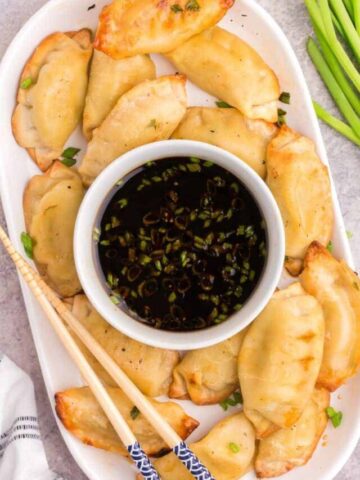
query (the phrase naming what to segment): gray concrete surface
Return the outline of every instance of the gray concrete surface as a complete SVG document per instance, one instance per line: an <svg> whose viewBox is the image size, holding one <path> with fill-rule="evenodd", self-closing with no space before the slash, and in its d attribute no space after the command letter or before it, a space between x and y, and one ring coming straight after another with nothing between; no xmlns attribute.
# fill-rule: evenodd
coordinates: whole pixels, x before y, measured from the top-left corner
<svg viewBox="0 0 360 480"><path fill-rule="evenodd" d="M69 453L57 429L49 404L30 332L16 273L5 253L0 248L0 349L5 353L30 375L35 384L41 431L45 445L47 457L52 468L70 480L86 480ZM360 267L360 154L360 150L322 124L322 131L328 151L338 194L347 229L354 233L351 243L357 269ZM314 98L318 100L326 107L333 111L333 104L314 69L306 53L305 41L311 30L302 0L260 0L259 2L274 16L289 38L301 63ZM47 1L44 0L0 0L0 55L2 55L13 37L27 19ZM336 480L354 480L360 477L360 445L353 455ZM5 220L0 206L0 223L4 226ZM89 5L93 3L89 0Z"/></svg>

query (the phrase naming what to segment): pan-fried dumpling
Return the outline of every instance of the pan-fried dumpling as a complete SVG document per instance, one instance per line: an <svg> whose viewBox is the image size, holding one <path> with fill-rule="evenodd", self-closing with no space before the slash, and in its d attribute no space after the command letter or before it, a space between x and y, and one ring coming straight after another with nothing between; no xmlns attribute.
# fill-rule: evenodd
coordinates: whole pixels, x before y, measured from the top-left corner
<svg viewBox="0 0 360 480"><path fill-rule="evenodd" d="M175 139L185 139L201 141L207 143L220 147L236 155L250 166L264 179L267 171L265 164L267 147L270 141L275 135L278 129L274 124L259 120L251 120L245 117L237 109L196 107L192 107L187 110L186 115L172 136Z"/></svg>
<svg viewBox="0 0 360 480"><path fill-rule="evenodd" d="M324 318L321 306L315 298L305 292L299 283L295 283L284 290L276 292L266 307L249 328L240 350L238 367L239 371L240 385L244 401L244 410L247 417L256 424L261 417L281 428L290 428L300 417L313 392L320 368L323 353L324 337ZM271 431L271 427L266 430Z"/></svg>
<svg viewBox="0 0 360 480"><path fill-rule="evenodd" d="M80 177L76 172L57 161L52 166L45 174L32 177L25 189L23 202L26 228L34 243L33 252L34 260L41 275L46 282L62 296L70 297L82 290L76 271L73 253L73 232L78 211L84 195L84 189Z"/></svg>
<svg viewBox="0 0 360 480"><path fill-rule="evenodd" d="M216 24L233 4L235 0L179 0L172 2L161 0L116 0L102 10L94 47L117 59L145 53L162 53L172 50L196 34Z"/></svg>
<svg viewBox="0 0 360 480"><path fill-rule="evenodd" d="M229 339L214 346L193 351L187 352L181 362L175 369L173 375L173 382L170 387L169 394L170 398L185 399L190 398L195 404L204 405L219 403L227 398L235 391L239 388L239 384L237 368L237 362L238 356L245 332L243 331Z"/></svg>
<svg viewBox="0 0 360 480"><path fill-rule="evenodd" d="M300 272L306 251L311 242L316 240L325 245L330 241L333 227L333 212L330 181L327 167L321 161L316 153L314 142L284 125L278 134L269 144L267 158L267 182L276 200L281 212L285 228L286 242L286 265L290 273L296 275Z"/></svg>
<svg viewBox="0 0 360 480"><path fill-rule="evenodd" d="M186 78L179 75L164 76L152 81L146 81L136 86L122 96L116 105L103 122L94 132L79 170L85 183L90 184L94 179L105 167L122 154L138 146L157 141L168 139L172 134L185 114L187 101L185 88Z"/></svg>
<svg viewBox="0 0 360 480"><path fill-rule="evenodd" d="M245 474L250 466L255 453L255 438L254 431L252 426L243 413L239 413L221 421L201 440L190 445L191 450L197 455L200 460L209 470L213 477L217 480L238 480L241 476ZM162 480L193 480L193 477L186 468L175 455L173 452L161 458L154 461L154 466L159 473Z"/></svg>
<svg viewBox="0 0 360 480"><path fill-rule="evenodd" d="M247 117L251 119L261 119L275 123L278 119L277 103L280 93L280 89L278 80L274 73L258 54L255 50L237 36L218 27L214 27L194 37L165 56L173 63L178 71L184 74L199 87L236 108Z"/></svg>
<svg viewBox="0 0 360 480"><path fill-rule="evenodd" d="M22 147L26 148L33 159L44 172L55 159L59 158L64 148L65 143L79 122L83 111L88 79L88 64L92 54L91 31L84 29L77 32L55 33L45 38L39 45L26 64L21 75L16 107L12 119L13 132L16 140Z"/></svg>
<svg viewBox="0 0 360 480"><path fill-rule="evenodd" d="M85 137L90 140L94 129L101 125L101 124L123 94L141 82L154 79L156 75L155 66L149 56L145 55L138 55L125 59L119 60L115 60L98 50L95 50L93 56L83 118L83 129Z"/></svg>
<svg viewBox="0 0 360 480"><path fill-rule="evenodd" d="M167 394L170 383L171 383L173 370L179 361L179 356L178 352L151 347L131 339L120 332L107 323L95 310L84 295L79 295L75 297L72 312L91 334L102 346L113 359L124 371L143 393L151 397L154 397ZM106 382L106 377L102 377ZM98 373L100 369L96 369Z"/></svg>
<svg viewBox="0 0 360 480"><path fill-rule="evenodd" d="M62 392L56 393L55 397L57 414L65 427L85 444L127 456L127 451L118 436L104 412L88 387L70 389ZM170 450L167 445L161 438L141 413L135 408L133 404L119 388L107 388L108 392L143 448L148 455L157 456L164 454ZM186 439L199 424L196 420L187 415L181 407L173 402L160 402L151 400L154 406L182 439Z"/></svg>
<svg viewBox="0 0 360 480"><path fill-rule="evenodd" d="M301 277L302 285L308 292L316 297L323 307L325 319L325 337L324 356L317 384L333 392L360 369L360 282L357 275L350 269L344 261L338 261L330 254L328 250L317 242L314 242L309 248L305 258L305 267Z"/></svg>
<svg viewBox="0 0 360 480"><path fill-rule="evenodd" d="M329 406L330 398L329 392L325 389L315 390L310 401L306 407L300 419L289 429L282 429L265 439L260 441L258 453L255 462L255 469L258 478L264 478L277 477L286 473L296 467L302 466L308 462L312 455L327 425L328 420L325 410Z"/></svg>

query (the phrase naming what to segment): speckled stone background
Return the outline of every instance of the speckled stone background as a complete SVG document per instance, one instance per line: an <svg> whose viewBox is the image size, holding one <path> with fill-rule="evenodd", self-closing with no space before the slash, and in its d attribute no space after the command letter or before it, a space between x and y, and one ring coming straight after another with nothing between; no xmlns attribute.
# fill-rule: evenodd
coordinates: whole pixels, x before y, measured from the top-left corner
<svg viewBox="0 0 360 480"><path fill-rule="evenodd" d="M74 462L61 438L51 412L29 328L16 273L11 263L0 248L0 310L1 314L0 335L0 349L5 353L30 375L35 385L41 431L50 465L54 470L63 475L69 480L87 480ZM321 127L329 155L332 171L347 229L354 233L351 241L356 267L360 266L360 150L325 126ZM333 104L317 75L306 53L305 41L311 30L302 0L262 0L258 1L274 16L289 38L301 63L314 98L321 102L328 109L333 110ZM13 37L28 18L47 1L44 0L0 0L0 56L4 52ZM360 445L339 475L335 480L354 480L360 477ZM0 206L0 223L4 225L4 217ZM94 2L89 0L89 5Z"/></svg>

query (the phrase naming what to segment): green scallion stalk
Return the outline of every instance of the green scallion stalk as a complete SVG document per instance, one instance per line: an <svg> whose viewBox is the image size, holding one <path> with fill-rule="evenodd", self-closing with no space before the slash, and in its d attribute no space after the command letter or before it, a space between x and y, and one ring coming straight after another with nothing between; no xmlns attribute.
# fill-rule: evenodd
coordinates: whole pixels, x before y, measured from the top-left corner
<svg viewBox="0 0 360 480"><path fill-rule="evenodd" d="M320 30L314 24L314 29L322 51L324 57L329 67L340 87L352 106L356 113L360 116L360 99L358 95L354 91L350 83L344 73L340 65Z"/></svg>
<svg viewBox="0 0 360 480"><path fill-rule="evenodd" d="M358 0L343 0L343 4L344 3L349 15L350 15L351 19L355 18L354 17L354 4L356 4Z"/></svg>
<svg viewBox="0 0 360 480"><path fill-rule="evenodd" d="M344 40L346 39L346 36L344 31L340 23L334 13L335 12L331 12L332 20L337 30Z"/></svg>
<svg viewBox="0 0 360 480"><path fill-rule="evenodd" d="M324 38L327 38L326 30L325 27L321 14L318 4L312 0L305 0L305 4L307 8L312 22L314 26L316 26L322 34Z"/></svg>
<svg viewBox="0 0 360 480"><path fill-rule="evenodd" d="M308 52L314 64L331 94L335 102L346 119L354 131L355 134L360 137L360 119L352 107L339 85L316 44L312 38L309 38L307 45Z"/></svg>
<svg viewBox="0 0 360 480"><path fill-rule="evenodd" d="M321 32L325 39L326 37L326 31L325 26L322 19L321 14L319 7L317 3L310 0L305 0L305 3L309 12L311 20L314 26L316 26ZM337 19L334 13L331 11L332 20L336 28L343 38L345 39L345 33L343 30L341 25Z"/></svg>
<svg viewBox="0 0 360 480"><path fill-rule="evenodd" d="M360 92L360 73L351 61L347 54L345 50L337 38L334 26L332 22L331 11L329 5L329 0L319 0L319 7L321 16L325 30L325 37L327 40L330 47L347 74L357 89ZM314 2L310 2L310 0L306 0L307 5L312 3L314 6ZM321 29L321 23L320 26Z"/></svg>
<svg viewBox="0 0 360 480"><path fill-rule="evenodd" d="M325 110L321 105L314 101L313 103L314 107L317 117L327 124L332 128L347 138L355 144L360 146L360 138L356 136L354 132L350 126L338 119Z"/></svg>
<svg viewBox="0 0 360 480"><path fill-rule="evenodd" d="M357 0L355 0L354 3L353 8L354 6L354 21L357 33L360 37L360 2Z"/></svg>
<svg viewBox="0 0 360 480"><path fill-rule="evenodd" d="M330 3L335 14L344 31L349 44L353 51L357 59L360 60L360 38L357 32L346 8L341 0L330 0ZM357 0L354 4L360 2Z"/></svg>

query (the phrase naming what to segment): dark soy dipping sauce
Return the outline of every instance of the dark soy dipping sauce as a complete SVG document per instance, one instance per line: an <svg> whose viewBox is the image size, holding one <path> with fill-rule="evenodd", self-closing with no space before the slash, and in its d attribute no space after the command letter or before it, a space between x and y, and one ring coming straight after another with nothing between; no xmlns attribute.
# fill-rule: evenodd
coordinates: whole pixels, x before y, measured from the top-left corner
<svg viewBox="0 0 360 480"><path fill-rule="evenodd" d="M240 310L253 291L258 282L264 266L266 254L266 235L264 221L257 205L250 193L236 177L221 167L206 161L193 157L189 158L171 158L149 163L145 166L136 170L117 183L117 190L108 205L102 218L98 248L100 263L110 291L111 298L115 304L125 304L138 320L159 329L178 331L187 331L205 328L223 322L234 312Z"/></svg>

